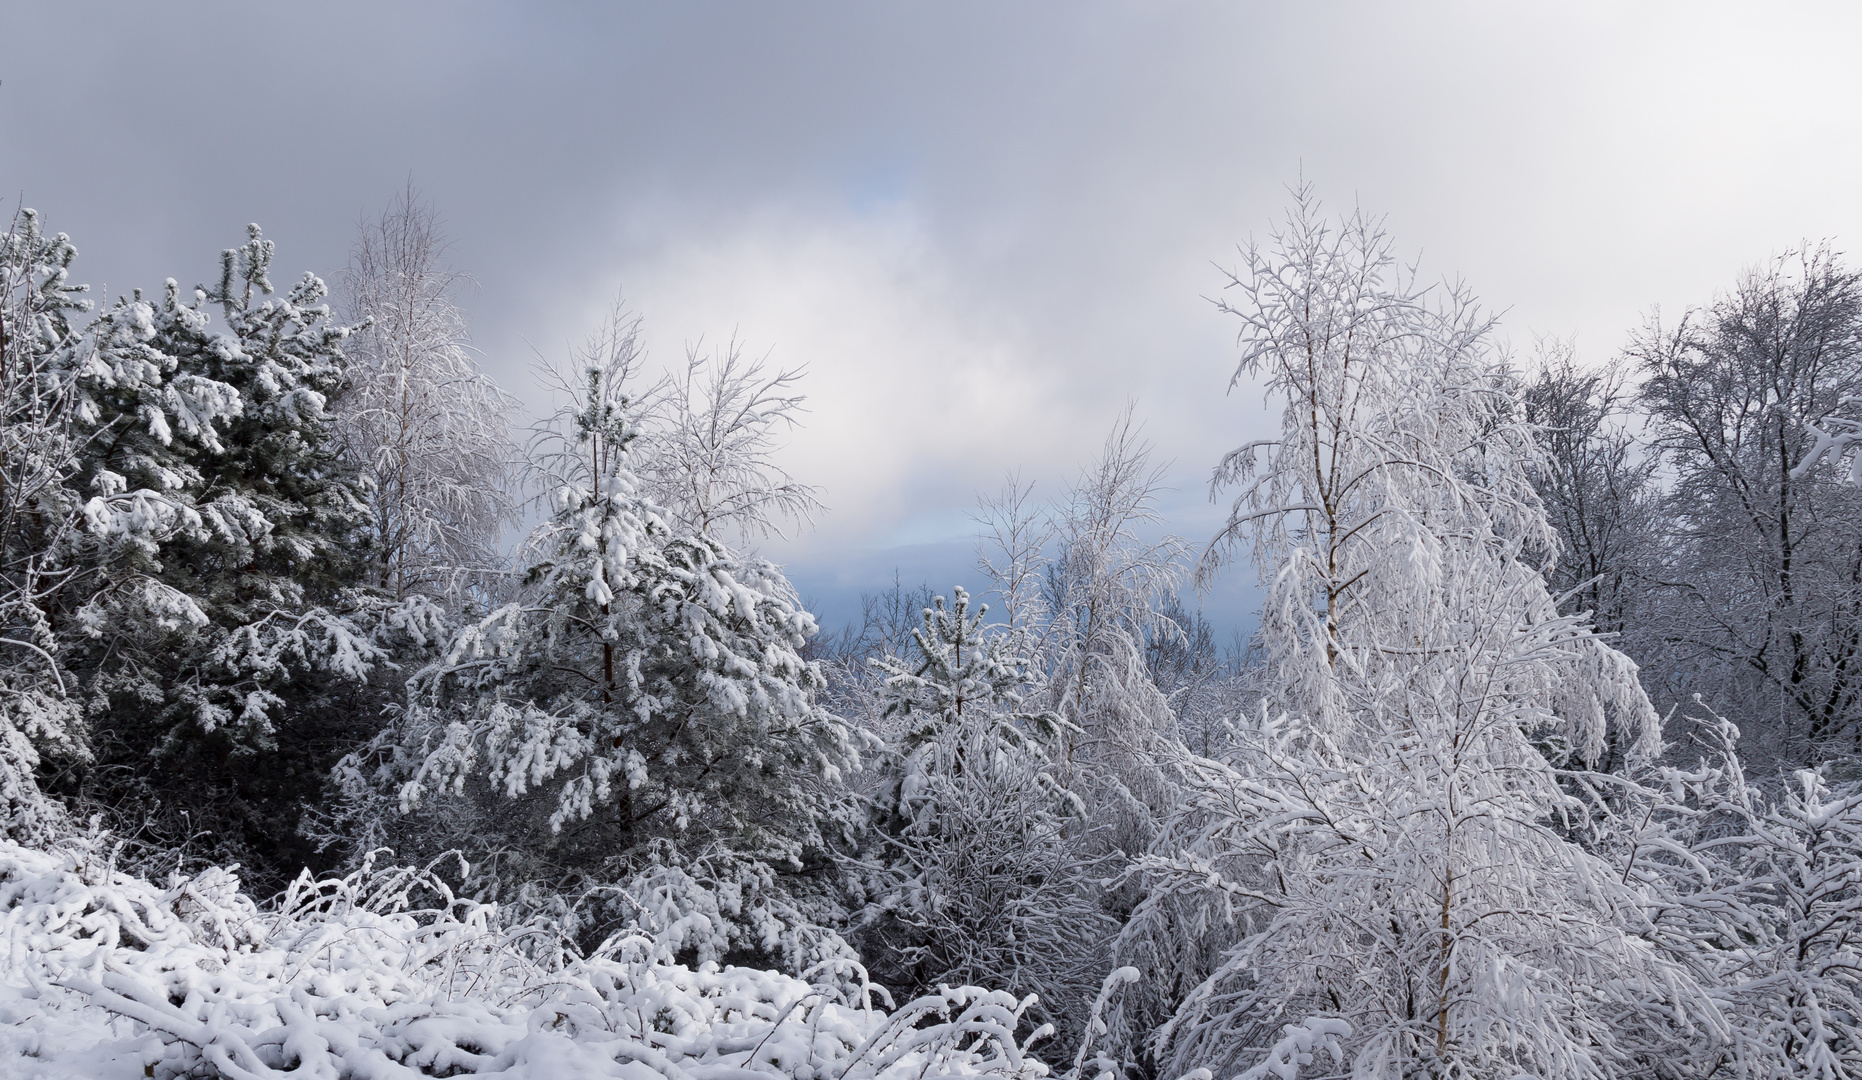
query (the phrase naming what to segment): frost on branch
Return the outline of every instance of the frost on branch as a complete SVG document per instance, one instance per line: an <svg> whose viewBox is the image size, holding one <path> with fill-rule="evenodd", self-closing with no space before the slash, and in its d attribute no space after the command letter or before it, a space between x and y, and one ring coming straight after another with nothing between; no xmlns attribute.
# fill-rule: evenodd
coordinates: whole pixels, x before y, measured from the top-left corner
<svg viewBox="0 0 1862 1080"><path fill-rule="evenodd" d="M785 529L810 524L822 508L817 489L796 480L775 462L781 434L797 426L805 398L795 390L803 372L794 369L766 376L763 360L746 360L735 338L708 356L695 345L688 349L683 371L676 372L644 403L654 419L644 432L640 465L648 495L665 509L668 519L679 531L710 536L746 548L769 535L786 536Z"/></svg>
<svg viewBox="0 0 1862 1080"><path fill-rule="evenodd" d="M1722 1070L1741 1077L1854 1075L1862 1071L1862 947L1858 947L1862 900L1856 888L1857 867L1862 865L1862 789L1853 781L1832 784L1825 770L1800 770L1765 791L1749 780L1734 749L1739 732L1731 723L1707 711L1692 733L1704 752L1689 766L1662 766L1649 777L1655 803L1637 839L1637 856L1626 876L1664 899L1650 936L1701 969L1730 1029L1725 1039L1692 1047L1690 1063L1699 1076Z"/></svg>
<svg viewBox="0 0 1862 1080"><path fill-rule="evenodd" d="M1576 617L1560 616L1532 557L1557 547L1530 480L1540 451L1519 410L1517 382L1486 343L1490 325L1463 291L1445 287L1432 299L1395 265L1386 237L1362 213L1330 224L1304 190L1270 248L1247 247L1224 308L1244 323L1237 381L1258 374L1285 404L1279 438L1234 450L1215 474L1217 489L1240 487L1227 526L1202 563L1207 576L1234 542L1250 539L1266 593L1260 636L1276 687L1256 718L1235 725L1228 750L1205 758L1179 750L1175 764L1182 801L1140 868L1147 892L1124 936L1124 956L1189 986L1154 1039L1165 1069L1234 1068L1262 1061L1287 1013L1345 1020L1339 1039L1355 1076L1455 1075L1587 1078L1643 1070L1697 1042L1724 1040L1727 1023L1690 964L1649 940L1651 895L1616 863L1565 838L1594 809L1564 792L1556 766L1597 761L1612 726L1644 766L1660 748L1658 721L1629 662ZM1220 945L1214 956L1172 948L1170 935L1186 927Z"/></svg>
<svg viewBox="0 0 1862 1080"><path fill-rule="evenodd" d="M61 557L62 550L81 536L78 493L72 490L83 439L82 403L73 388L68 366L75 335L70 319L92 306L68 275L77 250L63 234L46 235L34 210L22 210L0 236L0 836L44 842L65 827L63 809L42 793L35 774L47 755L68 765L87 757L86 731L75 679L47 609L74 576Z"/></svg>
<svg viewBox="0 0 1862 1080"><path fill-rule="evenodd" d="M446 244L435 212L410 186L380 216L364 223L343 278L348 294L345 313L363 326L348 344L349 376L331 404L335 437L347 459L360 465L372 482L368 527L371 537L369 583L400 597L416 591L448 596L485 580L487 570L502 565L498 533L516 519L516 449L509 436L515 404L474 362L465 323L453 293L465 278L443 267Z"/></svg>

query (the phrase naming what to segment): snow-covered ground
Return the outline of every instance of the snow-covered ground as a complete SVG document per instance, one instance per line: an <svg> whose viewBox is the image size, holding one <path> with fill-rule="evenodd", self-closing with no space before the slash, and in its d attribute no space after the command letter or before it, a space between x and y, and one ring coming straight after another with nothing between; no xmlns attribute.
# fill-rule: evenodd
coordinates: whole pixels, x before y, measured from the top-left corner
<svg viewBox="0 0 1862 1080"><path fill-rule="evenodd" d="M811 972L806 980L767 971L680 965L644 937L616 939L590 958L574 957L537 928L501 926L494 908L452 898L436 877L419 871L371 869L342 880L300 880L274 907L262 909L242 893L234 876L218 868L158 885L117 871L102 842L77 842L49 852L0 842L0 1076L63 1080L195 1076L383 1079L464 1075L551 1080L612 1076L638 1080L714 1080L749 1075L803 1080L891 1080L955 1074L1036 1080L1049 1070L1026 1050L1039 1032L1018 1033L1023 1003L1000 991L955 988L890 1009L856 967Z"/></svg>

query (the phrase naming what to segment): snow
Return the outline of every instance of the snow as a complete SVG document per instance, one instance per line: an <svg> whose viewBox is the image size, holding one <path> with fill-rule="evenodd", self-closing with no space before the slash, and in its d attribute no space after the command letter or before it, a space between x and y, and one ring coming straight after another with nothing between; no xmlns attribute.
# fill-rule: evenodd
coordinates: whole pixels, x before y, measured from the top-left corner
<svg viewBox="0 0 1862 1080"><path fill-rule="evenodd" d="M1044 1031L1017 1034L1028 1000L972 987L946 988L889 1012L856 964L841 963L801 979L762 970L675 963L656 942L636 935L612 940L590 957L578 958L532 927L502 927L495 907L455 899L431 872L368 867L342 880L300 879L273 905L263 909L241 893L231 872L215 868L193 876L172 875L165 888L116 871L102 841L93 836L46 852L0 840L0 1058L8 1075L60 1080L196 1076L389 1079L464 1075L518 1078L615 1077L630 1080L720 1080L751 1075L809 1080L884 1080L951 1075L1037 1080L1049 1070L1026 1050Z"/></svg>

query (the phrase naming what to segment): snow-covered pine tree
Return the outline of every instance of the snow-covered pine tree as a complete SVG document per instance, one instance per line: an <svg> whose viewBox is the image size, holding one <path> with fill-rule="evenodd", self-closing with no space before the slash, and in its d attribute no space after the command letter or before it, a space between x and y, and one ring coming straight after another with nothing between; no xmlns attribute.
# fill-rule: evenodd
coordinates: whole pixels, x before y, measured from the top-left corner
<svg viewBox="0 0 1862 1080"><path fill-rule="evenodd" d="M1557 550L1530 479L1539 448L1518 414L1517 385L1487 344L1490 325L1463 291L1446 288L1434 301L1394 264L1385 234L1361 212L1333 226L1304 187L1271 248L1248 247L1223 309L1244 321L1238 382L1257 373L1284 403L1280 436L1233 451L1216 473L1216 486L1243 485L1226 529L1203 565L1206 575L1229 543L1250 536L1266 593L1260 635L1279 693L1220 760L1179 756L1183 803L1143 867L1147 896L1127 937L1130 957L1166 987L1181 954L1157 949L1151 919L1198 920L1234 935L1154 1038L1164 1072L1238 1070L1265 1055L1284 1023L1314 1014L1346 1020L1353 1075L1365 1077L1582 1077L1648 1075L1680 1040L1722 1037L1719 1016L1682 966L1637 933L1647 926L1647 898L1617 866L1568 841L1554 824L1585 811L1561 790L1547 747L1574 762L1596 758L1609 721L1640 734L1631 747L1644 757L1659 748L1658 723L1627 662L1578 618L1560 616L1528 552Z"/></svg>
<svg viewBox="0 0 1862 1080"><path fill-rule="evenodd" d="M985 622L987 606L972 607L967 591L957 586L948 604L940 595L924 612L909 655L876 657L872 666L884 677L881 725L888 739L868 851L857 872L870 898L855 938L874 977L908 995L983 978L1019 994L1037 993L1036 1016L1056 1024L1069 1044L1081 1035L1079 1020L1104 974L1104 948L1116 927L1103 910L1077 835L1083 806L1060 782L1052 754L1067 723L1057 714L1031 704L1041 693L1040 677L1016 650L1028 640Z"/></svg>
<svg viewBox="0 0 1862 1080"><path fill-rule="evenodd" d="M58 787L139 838L171 845L193 835L196 850L223 861L243 861L262 886L293 874L311 852L295 839L299 807L316 796L328 762L373 731L372 709L353 697L385 654L382 634L431 632L426 615L355 592L362 567L357 541L365 507L353 475L331 448L323 403L343 377L345 328L329 323L323 282L310 274L279 296L268 281L273 245L252 225L245 245L222 253L220 282L186 296L171 278L157 300L137 292L109 306L61 351L81 444L69 486L81 502L83 525L56 550L67 580L44 608L59 627L63 660L83 689L95 762L57 777Z"/></svg>
<svg viewBox="0 0 1862 1080"><path fill-rule="evenodd" d="M923 624L911 632L916 654L910 660L893 655L873 659L872 666L885 676L885 702L882 718L898 724L895 746L903 761L926 760L938 738L947 730L967 724L974 726L1003 753L1018 752L1044 757L1064 724L1055 712L1024 707L1025 693L1039 685L1026 657L1012 654L1015 641L986 624L987 604L973 608L967 591L958 585L948 606L940 595L922 612ZM910 783L908 779L889 810L906 822L919 820L911 806ZM954 759L944 764L947 772L962 773L963 761ZM904 776L909 777L913 767L907 763Z"/></svg>
<svg viewBox="0 0 1862 1080"><path fill-rule="evenodd" d="M828 852L852 821L832 783L859 760L847 726L813 701L822 675L799 651L817 628L777 566L738 556L710 536L675 534L641 494L629 457L641 429L626 384L638 361L637 339L623 319L593 349L574 401L547 431L538 461L552 512L527 545L528 582L520 598L461 630L441 659L415 675L398 726L343 766L355 816L407 854L461 847L479 864L480 891L525 906L550 909L591 942L621 924L638 926L678 952L706 960L732 954L798 970L846 947L819 923L816 905L833 891ZM383 785L396 788L402 816L382 810Z"/></svg>

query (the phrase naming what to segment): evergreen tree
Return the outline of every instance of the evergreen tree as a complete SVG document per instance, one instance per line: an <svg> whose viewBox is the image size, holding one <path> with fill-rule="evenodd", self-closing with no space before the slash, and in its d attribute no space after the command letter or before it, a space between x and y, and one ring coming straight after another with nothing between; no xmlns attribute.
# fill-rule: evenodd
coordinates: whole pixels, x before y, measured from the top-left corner
<svg viewBox="0 0 1862 1080"><path fill-rule="evenodd" d="M332 453L323 403L343 377L346 328L329 323L324 284L311 273L276 297L269 276L273 245L252 225L245 245L223 252L220 281L187 297L171 278L155 301L136 291L107 308L61 351L79 443L68 488L81 503L84 528L67 533L55 550L67 581L43 606L59 632L62 660L81 685L92 761L57 775L57 788L133 836L170 846L191 839L218 861L243 861L260 885L283 882L311 853L297 837L297 814L317 797L329 762L370 733L369 709L355 696L400 630L429 634L431 617L359 593L358 527L367 508L353 471Z"/></svg>
<svg viewBox="0 0 1862 1080"><path fill-rule="evenodd" d="M880 723L888 734L869 850L859 869L869 897L855 938L874 977L909 995L982 979L1039 997L1034 1013L1077 1038L1077 1017L1096 989L1113 923L1101 908L1076 836L1085 807L1060 784L1051 753L1066 725L1058 714L1026 704L1042 690L1039 677L1015 648L1026 641L985 622L987 606L972 609L967 592L958 586L949 603L937 596L912 635L913 657L885 656L872 662L885 679Z"/></svg>
<svg viewBox="0 0 1862 1080"><path fill-rule="evenodd" d="M561 414L542 462L552 513L530 540L528 583L521 598L464 627L438 661L416 674L397 729L346 764L354 816L405 850L461 846L481 864L480 888L492 895L554 910L591 941L622 923L642 927L701 959L742 952L798 968L844 947L815 917L832 884L827 854L847 822L831 785L859 760L846 724L814 703L822 674L798 652L816 629L777 566L734 554L714 538L677 535L639 494L629 455L640 430L624 385L634 355L631 346L590 366L576 403ZM395 787L403 818L383 810L383 783Z"/></svg>
<svg viewBox="0 0 1862 1080"><path fill-rule="evenodd" d="M883 718L898 725L893 748L905 766L906 778L933 756L940 736L966 724L984 735L996 754L1025 754L1041 759L1061 731L1062 721L1055 712L1024 707L1026 693L1039 685L1026 657L1013 655L1014 641L1006 634L992 633L986 621L987 604L972 610L968 591L958 585L948 606L940 595L922 613L923 625L911 632L917 655L911 662L891 654L871 661L885 679ZM916 822L910 779L904 779L895 801L886 808L903 822ZM949 771L962 772L963 761L955 759L943 764Z"/></svg>

